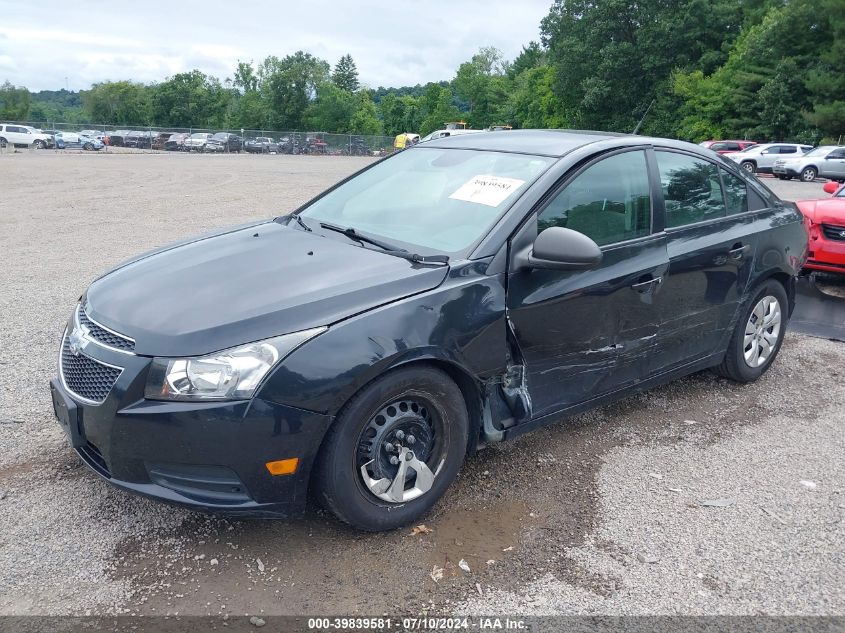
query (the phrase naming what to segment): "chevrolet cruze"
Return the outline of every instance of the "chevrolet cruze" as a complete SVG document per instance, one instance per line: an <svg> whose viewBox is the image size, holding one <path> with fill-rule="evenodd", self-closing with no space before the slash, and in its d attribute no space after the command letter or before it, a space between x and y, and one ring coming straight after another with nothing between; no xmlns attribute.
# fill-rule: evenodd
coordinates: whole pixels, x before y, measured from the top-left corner
<svg viewBox="0 0 845 633"><path fill-rule="evenodd" d="M50 383L55 412L74 449L95 472L121 489L203 510L263 516L285 516L302 509L309 493L344 522L365 530L388 530L420 518L435 504L455 478L464 460L484 445L507 440L576 412L708 367L737 382L754 381L775 362L793 306L794 279L806 259L807 236L801 214L731 162L692 144L660 139L586 132L513 131L456 136L429 141L372 164L288 215L188 240L131 259L91 283L73 310L61 343L57 377Z"/></svg>

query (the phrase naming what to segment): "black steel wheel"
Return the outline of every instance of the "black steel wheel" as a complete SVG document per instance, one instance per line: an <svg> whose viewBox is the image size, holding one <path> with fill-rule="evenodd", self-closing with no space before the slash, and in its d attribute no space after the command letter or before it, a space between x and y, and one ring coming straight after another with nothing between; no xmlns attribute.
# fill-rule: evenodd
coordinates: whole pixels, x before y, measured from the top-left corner
<svg viewBox="0 0 845 633"><path fill-rule="evenodd" d="M461 391L446 373L431 366L412 366L395 370L374 381L350 400L327 435L315 468L314 483L317 496L321 503L341 520L357 528L370 531L390 530L413 522L430 510L457 475L466 453L468 422L466 408Z"/></svg>

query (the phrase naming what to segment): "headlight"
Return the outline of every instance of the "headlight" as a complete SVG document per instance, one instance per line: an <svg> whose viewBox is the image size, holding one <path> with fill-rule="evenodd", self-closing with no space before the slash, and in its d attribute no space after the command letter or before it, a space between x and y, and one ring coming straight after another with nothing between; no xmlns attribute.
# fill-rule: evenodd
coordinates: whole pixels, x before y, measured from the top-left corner
<svg viewBox="0 0 845 633"><path fill-rule="evenodd" d="M159 400L233 400L250 398L263 379L276 364L305 342L323 332L327 328L321 327L293 333L217 352L206 356L191 358L154 358L149 373L145 393L145 398Z"/></svg>

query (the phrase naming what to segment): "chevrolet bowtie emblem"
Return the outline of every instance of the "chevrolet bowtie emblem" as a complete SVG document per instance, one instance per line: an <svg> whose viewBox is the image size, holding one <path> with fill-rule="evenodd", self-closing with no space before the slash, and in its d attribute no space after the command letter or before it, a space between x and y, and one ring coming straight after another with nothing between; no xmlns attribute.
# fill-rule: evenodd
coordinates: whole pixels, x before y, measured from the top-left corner
<svg viewBox="0 0 845 633"><path fill-rule="evenodd" d="M68 339L69 350L74 356L78 356L81 351L87 346L90 340L88 337L88 331L81 326L75 326Z"/></svg>

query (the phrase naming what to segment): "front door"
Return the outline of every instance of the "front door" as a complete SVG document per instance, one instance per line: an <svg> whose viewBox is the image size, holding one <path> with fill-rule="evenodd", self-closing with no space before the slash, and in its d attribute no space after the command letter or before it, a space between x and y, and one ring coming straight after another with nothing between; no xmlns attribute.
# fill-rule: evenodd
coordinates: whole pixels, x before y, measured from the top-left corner
<svg viewBox="0 0 845 633"><path fill-rule="evenodd" d="M827 155L820 166L819 175L825 177L841 179L845 177L845 149L840 148L832 151Z"/></svg>
<svg viewBox="0 0 845 633"><path fill-rule="evenodd" d="M537 231L553 226L567 227L590 236L603 250L603 261L593 269L568 271L512 268L508 279L508 316L525 364L533 417L540 417L637 382L646 376L649 355L658 343L659 318L657 303L668 261L663 233L652 234L652 201L645 149L637 149L616 153L593 162L562 184L536 216Z"/></svg>

